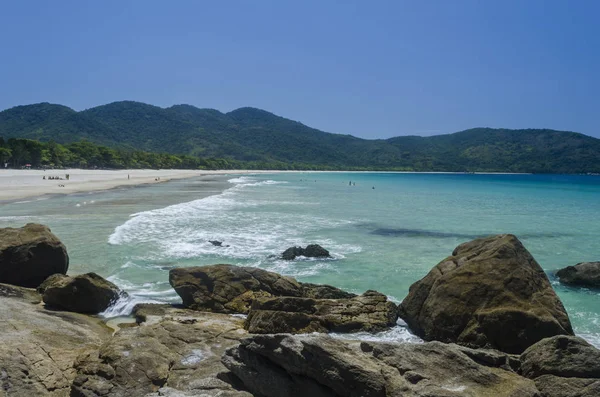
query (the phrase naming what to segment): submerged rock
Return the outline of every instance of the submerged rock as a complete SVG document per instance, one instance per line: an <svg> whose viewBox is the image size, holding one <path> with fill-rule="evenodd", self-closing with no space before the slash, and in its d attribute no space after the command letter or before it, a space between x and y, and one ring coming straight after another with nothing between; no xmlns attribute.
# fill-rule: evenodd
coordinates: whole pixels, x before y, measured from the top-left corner
<svg viewBox="0 0 600 397"><path fill-rule="evenodd" d="M585 263L580 263L574 266L569 266L556 272L556 276L559 278L561 283L569 285L578 286L597 288L600 288L600 262L583 262Z"/></svg>
<svg viewBox="0 0 600 397"><path fill-rule="evenodd" d="M409 293L399 307L399 314L416 334L426 340L438 340L444 342L455 342L474 347L489 347L512 353L520 353L533 344L546 337L573 333L570 321L562 304L552 288L543 270L518 239L512 235L500 235L475 240L462 244L455 249L452 255L438 264L422 279L411 286Z"/></svg>
<svg viewBox="0 0 600 397"><path fill-rule="evenodd" d="M142 324L137 327L121 329L98 350L81 355L74 365L77 375L72 384L71 397L105 396L120 397L145 396L186 396L253 397L250 393L235 390L229 382L231 376L226 368L221 364L220 359L225 350L237 344L240 338L247 336L242 326L243 320L229 315L212 313L200 312L163 305L146 305L137 305L134 312Z"/></svg>
<svg viewBox="0 0 600 397"><path fill-rule="evenodd" d="M248 391L256 395L268 397L298 397L302 396L321 397L382 397L453 396L538 397L539 393L531 380L521 377L505 364L510 358L498 352L489 353L498 360L481 361L466 353L464 348L457 345L434 342L419 344L402 344L340 341L323 335L297 336L279 334L275 335L258 335L242 340L239 346L229 349L222 359L223 364L238 377Z"/></svg>
<svg viewBox="0 0 600 397"><path fill-rule="evenodd" d="M292 260L299 256L314 258L329 258L330 254L328 250L325 249L319 245L315 244L310 244L306 248L298 247L291 247L285 250L282 254L282 259L287 260Z"/></svg>
<svg viewBox="0 0 600 397"><path fill-rule="evenodd" d="M40 224L30 223L20 228L0 228L0 283L5 283L32 288L36 288L48 277L56 273L66 274L69 264L69 258L65 247L62 243L51 231L48 227Z"/></svg>
<svg viewBox="0 0 600 397"><path fill-rule="evenodd" d="M43 291L43 301L47 306L64 310L82 313L99 313L105 310L113 303L117 300L122 293L118 287L95 273L89 273L72 277L62 275L52 276L40 286L40 290Z"/></svg>
<svg viewBox="0 0 600 397"><path fill-rule="evenodd" d="M182 299L185 307L197 310L225 313L236 313L247 314L253 301L259 298L266 298L276 296L290 296L294 297L313 296L324 296L347 297L356 296L330 286L316 286L312 284L302 284L292 278L279 275L279 274L252 267L240 267L232 265L219 264L215 265L172 269L169 273L169 281L171 285Z"/></svg>
<svg viewBox="0 0 600 397"><path fill-rule="evenodd" d="M395 304L387 300L386 296L375 291L367 291L362 295L349 299L317 299L294 297L277 297L258 300L254 301L245 324L246 329L251 333L297 333L320 332L357 332L361 331L372 332L382 331L396 324L397 318L397 308Z"/></svg>

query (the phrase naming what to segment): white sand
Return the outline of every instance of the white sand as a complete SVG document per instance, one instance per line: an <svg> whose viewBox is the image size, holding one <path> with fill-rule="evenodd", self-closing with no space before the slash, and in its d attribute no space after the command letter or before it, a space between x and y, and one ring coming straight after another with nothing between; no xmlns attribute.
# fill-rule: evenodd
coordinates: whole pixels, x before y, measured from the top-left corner
<svg viewBox="0 0 600 397"><path fill-rule="evenodd" d="M232 170L213 171L203 170L90 170L78 169L56 170L29 170L1 169L0 174L0 202L50 194L65 194L109 189L117 187L164 182L169 180L187 178L205 175L212 175L258 173L262 171ZM50 176L64 178L61 180L48 180ZM70 179L66 181L66 174L70 175Z"/></svg>

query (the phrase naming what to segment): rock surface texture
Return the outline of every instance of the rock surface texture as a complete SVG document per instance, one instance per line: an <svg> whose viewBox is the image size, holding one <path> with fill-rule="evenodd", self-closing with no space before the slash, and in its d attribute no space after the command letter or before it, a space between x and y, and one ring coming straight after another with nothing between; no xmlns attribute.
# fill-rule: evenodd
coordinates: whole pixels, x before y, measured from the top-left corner
<svg viewBox="0 0 600 397"><path fill-rule="evenodd" d="M169 282L183 301L183 305L189 309L225 313L234 313L247 314L253 301L260 298L266 298L276 296L346 298L356 296L333 287L299 283L292 278L252 267L241 267L223 264L215 265L172 269L169 274Z"/></svg>
<svg viewBox="0 0 600 397"><path fill-rule="evenodd" d="M35 288L51 275L57 273L66 274L69 264L69 258L65 247L57 237L44 225L30 223L21 228L0 228L0 283L4 283L26 287Z"/></svg>
<svg viewBox="0 0 600 397"><path fill-rule="evenodd" d="M94 273L89 273L72 277L62 275L56 275L51 277L38 288L39 291L43 291L43 301L49 307L75 312L96 314L105 310L118 299L121 293L120 289L114 284Z"/></svg>
<svg viewBox="0 0 600 397"><path fill-rule="evenodd" d="M434 342L422 344L401 344L341 341L324 335L316 336L295 336L280 334L255 336L242 340L240 345L228 350L222 360L225 366L240 379L246 389L256 395L268 397L298 397L303 396L322 397L398 397L436 396L445 397L504 397L535 397L540 396L534 382L516 374L508 364L509 356L498 352L489 353L495 360L482 361L466 353L471 350L457 345Z"/></svg>
<svg viewBox="0 0 600 397"><path fill-rule="evenodd" d="M236 390L231 384L229 371L220 363L220 358L226 349L237 344L240 338L248 336L242 327L243 320L229 315L210 313L174 308L167 305L138 305L134 311L137 318L142 322L139 327L121 329L97 351L81 355L75 363L76 376L71 391L71 397L109 396L114 397L151 396L159 396L252 397L250 393Z"/></svg>
<svg viewBox="0 0 600 397"><path fill-rule="evenodd" d="M317 244L310 244L306 248L298 247L291 247L285 250L282 254L282 259L287 260L292 260L297 257L301 256L309 258L330 258L330 252Z"/></svg>
<svg viewBox="0 0 600 397"><path fill-rule="evenodd" d="M422 279L411 286L409 293L399 307L400 317L405 320L413 332L426 340L436 340L444 342L454 342L472 347L489 347L512 353L520 353L533 344L544 338L562 334L567 335L573 334L571 324L565 309L552 288L544 271L516 237L512 235L500 235L471 241L458 246L451 256L439 263Z"/></svg>
<svg viewBox="0 0 600 397"><path fill-rule="evenodd" d="M587 397L600 396L600 351L579 337L561 335L542 340L527 349L521 356L521 370L523 375L534 380L543 397Z"/></svg>
<svg viewBox="0 0 600 397"><path fill-rule="evenodd" d="M96 350L111 334L111 330L102 324L100 320L76 313L48 311L38 304L42 298L34 290L0 284L0 396L13 397L51 396L58 397L69 396L71 384L76 374L73 364L77 356L88 351Z"/></svg>
<svg viewBox="0 0 600 397"><path fill-rule="evenodd" d="M568 285L588 287L596 288L600 288L600 262L583 262L585 263L580 263L574 266L569 266L558 271L557 270L556 276L560 278L560 282Z"/></svg>
<svg viewBox="0 0 600 397"><path fill-rule="evenodd" d="M397 318L397 306L392 302L388 301L386 296L375 291L367 291L362 295L348 299L317 299L293 297L279 297L254 300L245 325L247 330L251 333L297 333L320 332L356 332L360 331L373 332L383 331L396 324Z"/></svg>

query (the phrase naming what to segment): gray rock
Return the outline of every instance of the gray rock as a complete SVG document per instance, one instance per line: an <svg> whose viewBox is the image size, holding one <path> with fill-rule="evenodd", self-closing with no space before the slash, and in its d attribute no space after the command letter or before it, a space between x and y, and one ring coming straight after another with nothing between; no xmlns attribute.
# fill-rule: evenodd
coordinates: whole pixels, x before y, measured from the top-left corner
<svg viewBox="0 0 600 397"><path fill-rule="evenodd" d="M422 279L411 286L409 293L399 307L399 314L416 334L426 340L438 340L444 342L454 342L473 347L489 347L512 353L521 353L528 347L544 338L564 334L573 335L571 324L565 309L553 290L547 277L539 265L516 237L512 235L500 235L475 240L462 244L455 249L452 255L438 264Z"/></svg>
<svg viewBox="0 0 600 397"><path fill-rule="evenodd" d="M243 329L243 320L229 315L194 311L162 305L137 305L135 312L139 319L146 319L140 326L121 329L97 351L81 355L74 365L77 375L72 384L71 397L90 396L130 397L135 396L214 396L251 397L250 393L237 391L229 381L231 375L221 363L220 358L226 349L239 343L239 339L248 335Z"/></svg>
<svg viewBox="0 0 600 397"><path fill-rule="evenodd" d="M224 365L238 377L248 391L256 395L268 397L294 397L298 396L325 397L373 397L396 396L401 397L434 396L447 397L454 396L535 397L540 396L532 380L521 377L509 369L479 363L463 352L462 347L435 342L417 344L365 343L343 341L323 335L295 336L280 334L255 336L242 340L240 345L228 350L222 359Z"/></svg>
<svg viewBox="0 0 600 397"><path fill-rule="evenodd" d="M246 329L252 333L296 333L319 332L357 332L361 331L372 332L383 331L396 324L397 318L397 306L392 302L388 301L386 296L375 291L367 291L362 295L348 299L317 299L293 297L278 297L254 300L245 325Z"/></svg>
<svg viewBox="0 0 600 397"><path fill-rule="evenodd" d="M105 310L118 299L122 292L117 286L94 273L89 273L72 277L61 275L52 277L40 286L40 290L43 290L43 301L49 307L75 312L84 313L99 313Z"/></svg>
<svg viewBox="0 0 600 397"><path fill-rule="evenodd" d="M21 228L0 228L0 283L10 284L32 288L36 288L48 277L56 273L66 274L69 264L69 258L65 247L59 239L52 233L48 227L40 224L30 223Z"/></svg>
<svg viewBox="0 0 600 397"><path fill-rule="evenodd" d="M259 298L264 298L276 296L291 296L295 297L310 296L332 296L340 297L355 296L330 286L316 286L312 284L302 284L292 278L279 275L279 274L252 267L240 267L232 265L220 264L216 265L172 269L169 274L169 282L183 301L184 306L191 309L224 313L236 313L247 314L253 301Z"/></svg>
<svg viewBox="0 0 600 397"><path fill-rule="evenodd" d="M556 276L559 277L561 283L568 285L577 286L600 288L600 262L583 262L585 263L580 263L574 266L569 266L556 272Z"/></svg>

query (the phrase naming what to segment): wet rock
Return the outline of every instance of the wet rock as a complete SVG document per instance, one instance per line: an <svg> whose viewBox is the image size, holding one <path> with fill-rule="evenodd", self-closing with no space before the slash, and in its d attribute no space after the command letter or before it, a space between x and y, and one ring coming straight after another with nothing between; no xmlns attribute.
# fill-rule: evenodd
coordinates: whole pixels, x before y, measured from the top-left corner
<svg viewBox="0 0 600 397"><path fill-rule="evenodd" d="M69 263L69 258L65 247L59 239L52 233L48 227L40 224L30 223L21 228L0 228L0 283L5 283L32 288L36 288L48 277L56 273L66 274Z"/></svg>
<svg viewBox="0 0 600 397"><path fill-rule="evenodd" d="M215 265L172 269L169 274L169 282L183 301L184 306L191 309L224 313L236 313L247 314L253 301L259 298L264 298L276 296L286 296L301 297L305 294L313 296L345 296L349 294L332 286L315 286L311 284L302 284L292 278L279 275L279 274L252 267L241 267L223 264Z"/></svg>
<svg viewBox="0 0 600 397"><path fill-rule="evenodd" d="M315 244L310 244L306 248L298 247L291 247L285 250L282 254L282 259L287 260L292 260L299 256L314 258L326 258L330 257L330 252L319 245Z"/></svg>
<svg viewBox="0 0 600 397"><path fill-rule="evenodd" d="M140 320L144 319L138 327L121 329L97 351L81 355L75 363L76 376L73 382L71 396L109 396L120 397L143 396L215 396L252 397L249 393L236 390L231 384L229 371L221 364L220 358L226 349L239 343L239 339L248 335L243 329L243 320L229 315L194 311L165 305L138 305L133 311Z"/></svg>
<svg viewBox="0 0 600 397"><path fill-rule="evenodd" d="M37 304L42 300L35 290L0 284L0 396L21 397L46 396L69 396L71 383L75 376L73 363L79 354L96 349L111 336L111 330L103 324L100 320L76 313L50 311Z"/></svg>
<svg viewBox="0 0 600 397"><path fill-rule="evenodd" d="M438 264L422 279L411 286L409 293L399 307L399 314L416 334L426 340L438 340L444 342L454 342L473 347L489 347L512 353L521 353L528 347L544 338L559 335L573 335L571 324L565 309L552 288L543 270L518 239L512 235L499 235L475 240L462 244L455 249L452 255Z"/></svg>
<svg viewBox="0 0 600 397"><path fill-rule="evenodd" d="M300 396L323 397L368 397L401 396L406 397L429 396L498 396L538 397L539 393L531 380L521 377L511 370L488 364L482 364L465 354L460 346L435 342L420 344L402 344L340 341L324 335L296 336L280 334L276 335L258 335L242 340L240 345L228 350L222 359L223 364L238 377L246 389L254 394L269 397L283 396L292 397Z"/></svg>
<svg viewBox="0 0 600 397"><path fill-rule="evenodd" d="M375 291L367 291L362 295L349 299L317 299L294 297L278 297L254 300L245 325L246 329L252 333L297 333L320 332L357 332L361 331L374 332L385 330L397 323L397 306L392 302L388 301L386 296Z"/></svg>
<svg viewBox="0 0 600 397"><path fill-rule="evenodd" d="M51 276L48 281L43 283L40 287L43 292L43 301L48 307L82 313L99 313L105 310L113 303L117 300L122 292L117 286L94 273L89 273L72 277L62 275L58 276Z"/></svg>
<svg viewBox="0 0 600 397"><path fill-rule="evenodd" d="M560 279L560 282L567 285L587 287L596 288L600 288L600 262L583 262L585 263L580 263L574 266L569 266L556 272L556 276Z"/></svg>

